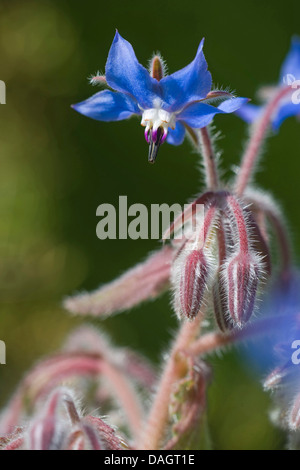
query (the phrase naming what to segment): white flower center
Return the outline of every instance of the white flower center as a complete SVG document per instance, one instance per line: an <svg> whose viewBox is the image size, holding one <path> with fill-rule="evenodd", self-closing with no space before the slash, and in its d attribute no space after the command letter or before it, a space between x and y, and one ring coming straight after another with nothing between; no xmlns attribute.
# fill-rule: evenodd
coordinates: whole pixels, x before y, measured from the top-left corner
<svg viewBox="0 0 300 470"><path fill-rule="evenodd" d="M164 143L167 137L169 126L171 129L175 129L176 122L176 118L175 113L170 113L165 110L161 108L161 100L154 100L153 108L143 110L141 125L145 127L145 138L149 146L148 161L152 163L155 162L160 145Z"/></svg>
<svg viewBox="0 0 300 470"><path fill-rule="evenodd" d="M155 108L143 110L141 125L146 127L145 133L152 129L153 131L157 131L158 128L161 127L163 128L164 134L167 134L169 126L172 129L174 129L176 124L175 113L170 113L156 106Z"/></svg>

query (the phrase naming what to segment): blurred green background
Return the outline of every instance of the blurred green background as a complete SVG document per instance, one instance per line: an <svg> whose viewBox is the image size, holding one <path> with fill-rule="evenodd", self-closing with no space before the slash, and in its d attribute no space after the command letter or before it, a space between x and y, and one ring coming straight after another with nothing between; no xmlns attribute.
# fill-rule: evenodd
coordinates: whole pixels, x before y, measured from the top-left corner
<svg viewBox="0 0 300 470"><path fill-rule="evenodd" d="M99 241L96 236L96 207L103 202L116 204L120 195L128 195L128 203L182 203L201 190L202 181L198 169L198 158L191 150L187 141L179 148L163 145L155 166L147 164L147 150L142 131L137 120L109 124L93 121L74 112L69 104L85 99L95 91L85 78L99 69L103 71L107 55L116 27L133 45L140 61L145 65L153 52L159 50L167 61L170 73L192 61L201 37L206 37L205 53L215 84L233 87L240 96L254 97L258 86L276 82L281 62L288 50L291 36L299 31L300 2L258 1L202 2L198 0L151 2L117 0L113 2L65 0L0 0L0 78L7 84L7 104L0 106L0 192L0 281L1 297L0 338L7 344L7 366L0 366L0 405L5 403L26 370L40 357L58 349L68 331L85 320L71 317L60 307L63 296L84 289L90 290L114 278L159 245L155 240ZM270 398L261 391L261 376L248 368L238 350L211 357L215 380L209 391L209 418L214 445L218 449L273 449L284 447L284 438L268 421ZM267 145L267 151L257 178L259 185L271 190L281 202L290 224L296 256L299 256L300 226L299 212L300 128L295 119L289 119ZM167 294L158 300L104 322L95 322L121 345L131 345L158 363L177 324ZM233 166L237 164L247 136L246 125L233 115L214 120L222 133L223 165L227 178Z"/></svg>

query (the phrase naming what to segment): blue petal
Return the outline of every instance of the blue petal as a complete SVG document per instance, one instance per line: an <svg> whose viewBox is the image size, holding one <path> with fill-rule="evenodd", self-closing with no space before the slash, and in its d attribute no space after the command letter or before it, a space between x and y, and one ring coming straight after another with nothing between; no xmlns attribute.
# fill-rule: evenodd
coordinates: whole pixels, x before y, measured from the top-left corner
<svg viewBox="0 0 300 470"><path fill-rule="evenodd" d="M117 121L126 119L135 114L140 114L140 111L135 101L130 96L116 92L113 92L108 90L104 90L97 93L88 99L72 106L75 110L84 115L97 120L104 121Z"/></svg>
<svg viewBox="0 0 300 470"><path fill-rule="evenodd" d="M251 104L246 104L236 111L235 114L238 116L246 122L250 124L257 120L261 114L262 110L263 112L263 108L264 107Z"/></svg>
<svg viewBox="0 0 300 470"><path fill-rule="evenodd" d="M280 77L281 82L284 80L286 76L290 75L294 76L296 80L300 80L300 37L295 36L292 40L291 47L287 56L283 63L281 70Z"/></svg>
<svg viewBox="0 0 300 470"><path fill-rule="evenodd" d="M289 117L294 116L300 116L300 104L295 104L291 102L280 107L272 123L273 129L277 131L281 125L283 121Z"/></svg>
<svg viewBox="0 0 300 470"><path fill-rule="evenodd" d="M207 70L207 64L202 50L204 41L203 39L199 46L195 59L186 67L164 78L159 82L163 92L163 99L166 104L166 109L170 111L175 111L179 110L188 103L205 98L208 93L211 89L212 81L211 74Z"/></svg>
<svg viewBox="0 0 300 470"><path fill-rule="evenodd" d="M210 105L201 102L193 103L188 106L179 114L178 114L177 118L185 122L193 128L201 128L206 126L210 124L216 114L222 114L231 113L235 111L249 100L246 98L234 98L221 103L218 107L214 107Z"/></svg>
<svg viewBox="0 0 300 470"><path fill-rule="evenodd" d="M149 72L138 62L131 44L120 36L117 31L109 52L105 72L107 82L109 86L115 90L129 94L134 97L142 108L152 108L154 99L162 97L158 81L150 76Z"/></svg>
<svg viewBox="0 0 300 470"><path fill-rule="evenodd" d="M168 143L176 146L181 145L185 137L185 129L184 125L180 122L177 121L176 126L174 130L170 129L169 130L167 137L167 141Z"/></svg>
<svg viewBox="0 0 300 470"><path fill-rule="evenodd" d="M249 99L247 98L243 98L237 97L239 98L233 98L222 102L218 107L218 109L225 113L231 113L236 111L243 106L249 102Z"/></svg>

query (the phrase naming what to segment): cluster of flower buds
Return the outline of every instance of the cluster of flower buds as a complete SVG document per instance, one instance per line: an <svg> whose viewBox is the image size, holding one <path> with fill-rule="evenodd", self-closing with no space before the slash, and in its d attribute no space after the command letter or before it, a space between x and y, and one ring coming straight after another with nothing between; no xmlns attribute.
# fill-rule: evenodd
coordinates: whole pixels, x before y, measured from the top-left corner
<svg viewBox="0 0 300 470"><path fill-rule="evenodd" d="M173 275L174 303L176 312L180 318L193 319L200 311L204 301L212 304L218 325L222 331L235 327L242 327L249 319L254 311L257 294L264 278L265 266L264 258L268 257L268 251L258 251L254 249L257 234L262 239L261 231L252 214L234 194L226 191L205 193L192 204L197 204L206 201L204 218L197 231L191 235L190 239L184 241L184 245L176 257L172 267ZM188 209L189 213L184 215L183 220L188 219L192 211Z"/></svg>
<svg viewBox="0 0 300 470"><path fill-rule="evenodd" d="M71 390L64 387L59 387L50 393L49 397L43 405L38 406L30 423L26 428L18 427L11 433L0 439L0 449L5 450L123 450L127 448L126 443L116 435L114 429L101 419L93 416L81 416L75 401Z"/></svg>
<svg viewBox="0 0 300 470"><path fill-rule="evenodd" d="M26 376L0 416L0 449L11 450L115 450L137 449L144 423L143 400L152 393L156 384L157 374L145 359L135 352L128 349L112 347L109 340L91 327L80 327L72 333L65 343L61 352L38 363ZM206 384L209 379L209 369L203 361L197 360L191 356L182 354L180 379L173 391L170 412L170 418L163 448L170 450L178 448L193 437L198 442L203 427L202 416L205 407ZM91 414L96 409L100 409L102 414L109 415L109 420ZM81 410L81 401L84 397L84 415ZM173 417L176 409L176 419ZM80 401L76 398L80 395Z"/></svg>
<svg viewBox="0 0 300 470"><path fill-rule="evenodd" d="M66 299L65 304L66 308L74 313L104 316L132 307L149 298L154 298L171 286L174 293L174 308L179 318L193 320L205 305L213 309L218 326L224 332L235 327L240 328L249 320L256 307L256 301L265 282L271 273L271 265L268 234L266 228L266 219L271 222L278 236L280 252L282 256L282 272L288 269L289 264L287 244L282 227L281 216L275 204L268 195L249 190L243 198L238 198L233 192L222 190L205 192L188 206L183 213L178 216L163 236L163 241L172 237L170 245L165 244L161 250L153 254L144 262L124 274L118 279L89 294L82 294ZM196 214L196 224L193 220L196 208L200 205L204 205L204 213ZM184 234L181 238L175 237L179 230ZM183 222L187 227L183 231Z"/></svg>
<svg viewBox="0 0 300 470"><path fill-rule="evenodd" d="M20 448L37 449L105 449L121 450L131 447L130 443L139 436L143 412L141 399L139 395L140 388L151 392L156 376L155 371L143 357L128 349L112 347L109 340L91 327L81 327L73 332L67 340L62 352L40 362L27 374L0 417L0 448L11 449ZM96 409L101 409L102 415L110 412L110 422L124 430L122 437L118 437L110 426L97 416L82 416L74 399L72 390L77 390L76 396L86 397L84 408L91 413ZM68 389L62 388L62 384L68 384Z"/></svg>

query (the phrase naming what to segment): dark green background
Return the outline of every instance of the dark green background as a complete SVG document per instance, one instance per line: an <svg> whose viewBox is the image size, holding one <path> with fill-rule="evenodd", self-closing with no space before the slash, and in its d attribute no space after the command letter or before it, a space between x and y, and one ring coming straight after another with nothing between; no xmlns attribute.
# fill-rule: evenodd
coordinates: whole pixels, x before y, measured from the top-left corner
<svg viewBox="0 0 300 470"><path fill-rule="evenodd" d="M79 115L70 108L70 104L86 98L96 91L88 83L86 78L99 69L103 71L108 51L116 28L132 43L140 61L145 65L153 52L159 50L167 61L170 73L192 61L200 40L205 35L205 54L215 83L235 89L240 96L254 97L258 86L276 82L280 65L289 47L291 36L299 31L299 1L176 1L89 1L0 0L0 78L7 84L7 104L0 107L0 231L0 283L1 295L0 338L7 344L7 366L0 366L1 404L5 403L24 372L40 357L59 348L67 332L83 321L68 316L60 307L61 298L77 290L92 289L112 279L158 246L156 241L99 241L96 236L96 207L103 202L117 203L119 195L127 195L129 203L183 203L202 188L197 156L191 152L188 142L177 148L163 145L155 166L147 164L147 148L139 122L134 119L119 123L99 123ZM268 421L269 397L261 391L260 376L249 369L239 351L235 350L210 360L214 367L215 380L209 391L209 416L213 440L217 449L267 449L284 447L283 437ZM299 210L300 124L290 118L267 145L264 159L257 180L260 185L273 192L281 202L289 222L297 256L300 231ZM132 346L158 362L177 323L169 305L169 298L166 294L161 299L99 324L119 344ZM216 118L215 123L222 132L223 166L227 179L233 165L237 164L247 136L246 125L234 116Z"/></svg>

